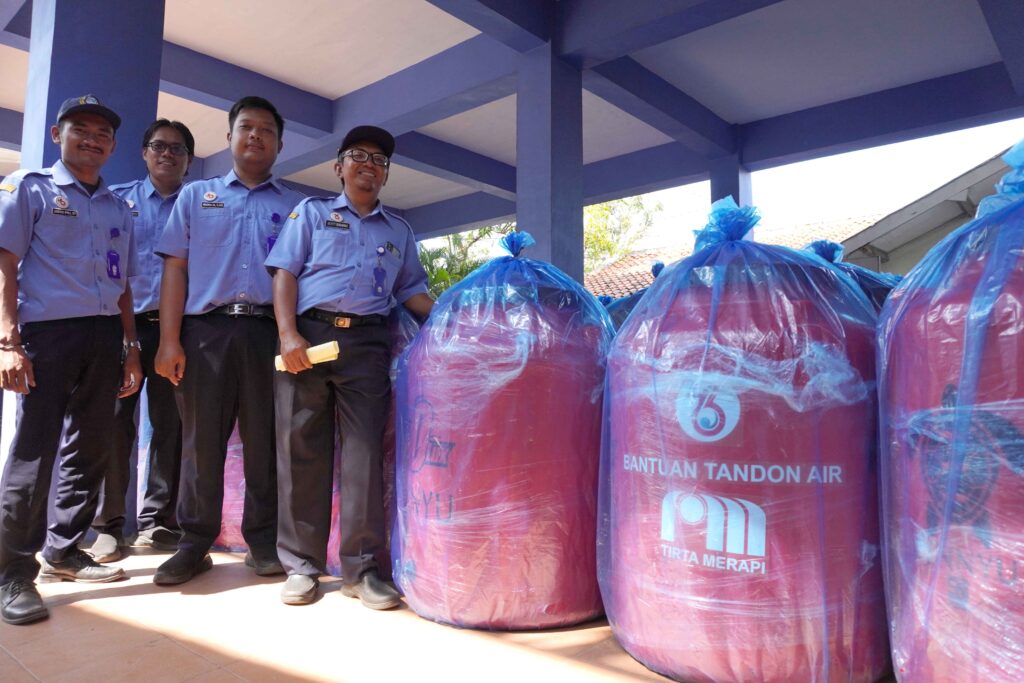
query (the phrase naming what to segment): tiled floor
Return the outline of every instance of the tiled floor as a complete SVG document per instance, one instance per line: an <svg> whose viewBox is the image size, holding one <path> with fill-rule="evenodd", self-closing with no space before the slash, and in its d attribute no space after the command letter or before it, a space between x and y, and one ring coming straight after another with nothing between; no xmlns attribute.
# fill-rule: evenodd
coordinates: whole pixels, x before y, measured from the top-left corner
<svg viewBox="0 0 1024 683"><path fill-rule="evenodd" d="M0 682L9 683L28 681L118 681L150 683L245 681L334 681L346 683L434 682L606 682L667 681L633 660L616 644L605 621L557 631L518 633L490 633L456 629L426 621L405 607L390 612L374 612L339 594L336 579L322 582L323 597L313 605L289 608L278 601L281 577L257 578L243 565L241 555L214 554L215 569L178 588L159 588L150 581L155 568L167 555L133 555L121 563L129 574L128 581L90 586L70 583L42 584L39 589L51 610L50 620L21 628L0 623Z"/></svg>

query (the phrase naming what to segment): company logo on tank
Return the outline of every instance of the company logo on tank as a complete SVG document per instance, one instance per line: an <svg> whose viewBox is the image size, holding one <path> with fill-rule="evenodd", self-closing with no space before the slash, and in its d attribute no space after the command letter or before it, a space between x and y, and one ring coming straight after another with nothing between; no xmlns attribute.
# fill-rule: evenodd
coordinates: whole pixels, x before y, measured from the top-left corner
<svg viewBox="0 0 1024 683"><path fill-rule="evenodd" d="M739 399L733 392L720 388L696 387L687 392L681 392L676 401L676 415L681 427L686 435L699 442L712 442L720 440L731 434L739 422L741 407Z"/></svg>
<svg viewBox="0 0 1024 683"><path fill-rule="evenodd" d="M767 570L766 553L766 516L763 508L749 500L706 493L691 493L679 491L669 491L662 500L661 513L660 554L667 558L722 571L749 574L765 574ZM702 538L704 552L697 552Z"/></svg>

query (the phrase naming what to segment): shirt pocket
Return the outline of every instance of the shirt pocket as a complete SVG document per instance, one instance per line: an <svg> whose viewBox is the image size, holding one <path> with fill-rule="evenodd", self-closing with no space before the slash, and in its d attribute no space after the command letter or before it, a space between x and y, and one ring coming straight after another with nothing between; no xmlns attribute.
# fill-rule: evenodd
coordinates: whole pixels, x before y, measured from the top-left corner
<svg viewBox="0 0 1024 683"><path fill-rule="evenodd" d="M190 228L190 241L202 247L215 247L228 245L232 242L234 237L233 218L230 210L226 208L200 208L194 212Z"/></svg>
<svg viewBox="0 0 1024 683"><path fill-rule="evenodd" d="M358 244L351 234L351 230L336 228L322 227L313 231L311 265L316 266L331 266L354 265L358 259Z"/></svg>
<svg viewBox="0 0 1024 683"><path fill-rule="evenodd" d="M45 253L57 259L80 259L88 257L91 249L92 241L89 228L85 226L75 217L44 214L35 227L34 240L38 241Z"/></svg>

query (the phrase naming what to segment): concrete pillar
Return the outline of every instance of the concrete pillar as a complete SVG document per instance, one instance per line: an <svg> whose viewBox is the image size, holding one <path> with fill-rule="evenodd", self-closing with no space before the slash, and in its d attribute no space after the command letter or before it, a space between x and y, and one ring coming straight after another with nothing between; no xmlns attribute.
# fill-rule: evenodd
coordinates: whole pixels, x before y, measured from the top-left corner
<svg viewBox="0 0 1024 683"><path fill-rule="evenodd" d="M581 71L556 58L550 42L522 55L518 75L517 110L517 224L519 229L531 232L538 244L525 252L528 257L549 261L580 282L583 278L582 89Z"/></svg>
<svg viewBox="0 0 1024 683"><path fill-rule="evenodd" d="M59 157L59 147L50 141L50 131L61 103L68 97L93 94L122 117L122 125L116 135L118 146L101 174L108 183L127 181L145 175L145 167L141 157L141 138L145 129L156 117L163 40L164 0L33 0L28 79L22 132L21 163L23 168L50 167Z"/></svg>
<svg viewBox="0 0 1024 683"><path fill-rule="evenodd" d="M711 160L709 165L710 171L711 201L713 202L731 195L739 206L746 206L752 204L752 195L750 177L750 173L740 162L738 154L733 154Z"/></svg>

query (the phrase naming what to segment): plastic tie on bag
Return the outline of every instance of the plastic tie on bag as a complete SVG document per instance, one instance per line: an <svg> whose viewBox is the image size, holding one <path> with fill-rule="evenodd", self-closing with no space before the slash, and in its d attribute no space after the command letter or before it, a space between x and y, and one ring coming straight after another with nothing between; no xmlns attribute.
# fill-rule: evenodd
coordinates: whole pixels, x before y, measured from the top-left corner
<svg viewBox="0 0 1024 683"><path fill-rule="evenodd" d="M717 201L712 205L708 224L701 230L695 232L696 236L695 252L711 246L715 246L730 241L741 241L754 227L760 219L759 211L753 206L739 207L730 195Z"/></svg>
<svg viewBox="0 0 1024 683"><path fill-rule="evenodd" d="M514 257L519 258L521 250L535 245L536 241L529 232L521 231L515 231L503 237L500 241L501 246Z"/></svg>
<svg viewBox="0 0 1024 683"><path fill-rule="evenodd" d="M655 261L651 268L651 273L656 279L665 268L665 264L661 261Z"/></svg>
<svg viewBox="0 0 1024 683"><path fill-rule="evenodd" d="M838 263L842 261L844 253L844 248L841 244L828 240L816 240L806 245L805 250L814 253L823 259L831 263Z"/></svg>
<svg viewBox="0 0 1024 683"><path fill-rule="evenodd" d="M606 307L610 304L616 299L608 295L599 295L598 300L602 305Z"/></svg>
<svg viewBox="0 0 1024 683"><path fill-rule="evenodd" d="M1011 148L1002 156L1002 160L1012 169L1002 177L996 184L996 194L982 199L977 210L976 218L980 218L1024 198L1024 140L1021 140Z"/></svg>

